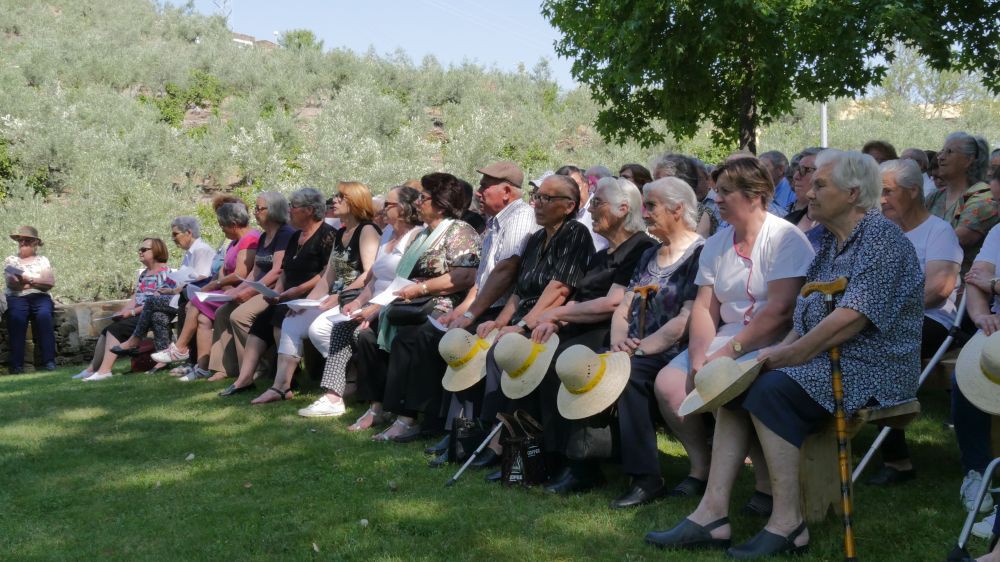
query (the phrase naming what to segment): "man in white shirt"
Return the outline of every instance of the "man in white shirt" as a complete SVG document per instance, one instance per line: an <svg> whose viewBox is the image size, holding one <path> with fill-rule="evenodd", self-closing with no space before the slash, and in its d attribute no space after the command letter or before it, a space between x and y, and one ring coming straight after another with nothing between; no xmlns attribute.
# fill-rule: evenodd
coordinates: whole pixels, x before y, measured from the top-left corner
<svg viewBox="0 0 1000 562"><path fill-rule="evenodd" d="M180 266L190 268L196 275L196 280L204 279L211 275L212 264L217 252L206 242L200 238L200 225L197 219L191 216L180 216L171 221L171 235L175 244L186 251Z"/></svg>
<svg viewBox="0 0 1000 562"><path fill-rule="evenodd" d="M602 236L593 231L592 215L588 212L591 198L591 185L581 169L572 165L565 165L556 170L555 174L571 177L579 188L580 194L580 205L577 212L576 220L587 227L591 234L596 252L609 247L608 241Z"/></svg>

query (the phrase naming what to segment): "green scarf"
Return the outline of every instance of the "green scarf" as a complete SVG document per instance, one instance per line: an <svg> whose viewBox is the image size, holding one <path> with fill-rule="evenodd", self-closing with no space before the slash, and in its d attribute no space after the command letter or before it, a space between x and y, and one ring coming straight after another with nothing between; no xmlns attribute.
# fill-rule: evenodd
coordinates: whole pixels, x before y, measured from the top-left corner
<svg viewBox="0 0 1000 562"><path fill-rule="evenodd" d="M454 223L455 219L443 219L431 233L429 227L423 229L416 237L407 249L397 265L396 272L397 277L409 279L414 267L422 256L439 241ZM387 312L393 302L381 309L379 316L379 330L377 342L381 349L388 352L396 333L396 327L389 324L387 317Z"/></svg>

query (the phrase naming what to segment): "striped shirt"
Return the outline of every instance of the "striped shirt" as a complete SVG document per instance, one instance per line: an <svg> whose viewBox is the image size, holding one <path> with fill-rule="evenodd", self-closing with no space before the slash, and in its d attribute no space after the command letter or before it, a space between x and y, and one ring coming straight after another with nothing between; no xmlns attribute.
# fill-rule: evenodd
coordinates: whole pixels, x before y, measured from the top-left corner
<svg viewBox="0 0 1000 562"><path fill-rule="evenodd" d="M477 271L476 284L477 289L481 289L495 266L500 262L514 256L523 255L525 247L530 236L540 228L535 221L533 208L522 200L518 199L512 202L505 207L495 216L489 219L484 237L480 264ZM492 307L503 306L511 293L508 290Z"/></svg>
<svg viewBox="0 0 1000 562"><path fill-rule="evenodd" d="M595 252L590 232L586 227L575 220L567 220L546 244L546 232L541 228L530 237L525 248L515 288L515 292L520 299L512 323L516 323L532 309L550 281L555 280L571 287L576 288L582 279Z"/></svg>

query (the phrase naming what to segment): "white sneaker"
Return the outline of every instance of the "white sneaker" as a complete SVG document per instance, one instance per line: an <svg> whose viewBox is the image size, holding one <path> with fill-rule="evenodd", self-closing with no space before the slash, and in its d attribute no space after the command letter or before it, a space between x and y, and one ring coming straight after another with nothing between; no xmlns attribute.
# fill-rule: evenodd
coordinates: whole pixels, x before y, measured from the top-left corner
<svg viewBox="0 0 1000 562"><path fill-rule="evenodd" d="M212 373L208 370L204 370L198 367L195 367L186 374L177 379L182 382L191 382L202 379L206 379L211 377Z"/></svg>
<svg viewBox="0 0 1000 562"><path fill-rule="evenodd" d="M75 380L84 379L85 379L95 374L86 369L85 369L80 372L72 376L71 378Z"/></svg>
<svg viewBox="0 0 1000 562"><path fill-rule="evenodd" d="M188 351L181 352L172 342L167 349L162 351L156 352L151 354L151 359L159 363L171 363L186 360L190 356Z"/></svg>
<svg viewBox="0 0 1000 562"><path fill-rule="evenodd" d="M105 380L110 378L114 375L111 373L105 373L95 372L88 377L83 379L82 378L83 382L92 382Z"/></svg>
<svg viewBox="0 0 1000 562"><path fill-rule="evenodd" d="M993 513L972 526L972 534L977 537L988 540L992 539L994 525L997 514L997 509L995 506Z"/></svg>
<svg viewBox="0 0 1000 562"><path fill-rule="evenodd" d="M964 479L960 489L961 500L966 511L972 511L983 480L983 475L971 469ZM991 495L988 491L983 498L978 510L981 513L987 513L993 509L994 503Z"/></svg>
<svg viewBox="0 0 1000 562"><path fill-rule="evenodd" d="M335 402L331 401L325 394L311 405L298 411L299 415L305 417L333 417L340 416L346 413L346 406L342 400Z"/></svg>

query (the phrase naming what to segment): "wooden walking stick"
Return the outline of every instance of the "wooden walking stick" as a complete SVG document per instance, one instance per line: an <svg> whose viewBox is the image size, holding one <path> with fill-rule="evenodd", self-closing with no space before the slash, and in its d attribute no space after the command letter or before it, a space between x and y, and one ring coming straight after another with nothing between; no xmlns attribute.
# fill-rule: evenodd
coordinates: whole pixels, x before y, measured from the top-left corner
<svg viewBox="0 0 1000 562"><path fill-rule="evenodd" d="M835 410L835 423L838 447L839 470L843 516L845 561L857 561L852 522L851 476L848 452L848 441L846 415L843 398L842 374L840 362L840 346L834 346L829 350L832 374L832 382ZM845 276L830 282L812 282L805 285L800 293L804 297L816 292L822 292L828 316L834 309L833 296L844 291L848 280Z"/></svg>
<svg viewBox="0 0 1000 562"><path fill-rule="evenodd" d="M658 285L650 285L635 287L633 291L639 298L638 312L639 314L639 339L643 339L646 335L646 312L651 298L658 290ZM637 350L636 354L641 356L642 354Z"/></svg>

